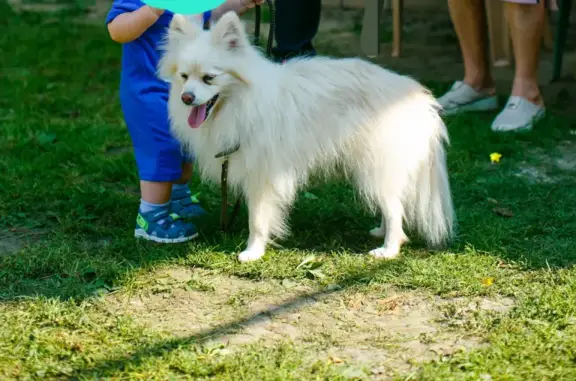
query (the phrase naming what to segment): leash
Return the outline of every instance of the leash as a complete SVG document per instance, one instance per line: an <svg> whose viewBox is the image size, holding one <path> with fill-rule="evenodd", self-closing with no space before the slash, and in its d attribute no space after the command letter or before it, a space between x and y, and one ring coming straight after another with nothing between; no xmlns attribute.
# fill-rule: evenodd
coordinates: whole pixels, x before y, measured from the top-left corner
<svg viewBox="0 0 576 381"><path fill-rule="evenodd" d="M218 153L214 158L223 158L223 161L221 165L221 202L220 227L223 232L228 232L235 220L240 210L241 204L241 197L238 198L235 203L229 219L228 218L228 174L229 156L238 150L241 146L237 145L236 146L228 150ZM266 50L266 55L271 58L272 55L272 49L275 32L275 8L272 0L265 0L270 10L270 27ZM260 39L261 9L261 5L255 5L255 19L254 44L259 45Z"/></svg>

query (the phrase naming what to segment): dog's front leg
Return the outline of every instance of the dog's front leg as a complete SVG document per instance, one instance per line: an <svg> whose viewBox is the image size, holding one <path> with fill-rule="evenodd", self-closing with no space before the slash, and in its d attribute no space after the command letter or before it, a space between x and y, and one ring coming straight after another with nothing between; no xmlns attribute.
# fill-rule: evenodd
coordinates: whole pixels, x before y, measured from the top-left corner
<svg viewBox="0 0 576 381"><path fill-rule="evenodd" d="M249 212L249 228L250 232L246 250L241 253L238 258L241 262L245 262L257 260L264 256L267 243L270 237L270 233L275 231L282 223L282 219L283 213L280 205L272 189L260 189L253 193L249 192L247 196L247 204Z"/></svg>

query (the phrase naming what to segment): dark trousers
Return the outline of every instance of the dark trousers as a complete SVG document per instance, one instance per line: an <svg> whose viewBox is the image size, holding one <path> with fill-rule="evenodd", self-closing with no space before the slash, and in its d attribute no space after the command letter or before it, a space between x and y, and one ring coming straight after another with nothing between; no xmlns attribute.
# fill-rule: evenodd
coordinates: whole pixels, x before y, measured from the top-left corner
<svg viewBox="0 0 576 381"><path fill-rule="evenodd" d="M280 61L294 56L307 55L315 55L316 51L311 43L316 34L319 26L321 13L321 0L275 0L276 16L276 35L275 33L276 46L273 51L275 58Z"/></svg>

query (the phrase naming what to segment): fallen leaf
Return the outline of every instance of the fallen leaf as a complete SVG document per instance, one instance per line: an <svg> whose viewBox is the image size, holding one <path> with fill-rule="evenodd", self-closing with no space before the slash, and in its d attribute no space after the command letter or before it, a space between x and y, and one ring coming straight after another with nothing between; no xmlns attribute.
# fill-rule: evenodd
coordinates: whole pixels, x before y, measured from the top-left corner
<svg viewBox="0 0 576 381"><path fill-rule="evenodd" d="M514 216L513 212L509 209L508 208L497 207L492 209L492 211L496 214L503 217L507 217L509 218Z"/></svg>
<svg viewBox="0 0 576 381"><path fill-rule="evenodd" d="M345 361L339 358L334 356L330 356L329 359L330 362L335 364L339 364L344 362Z"/></svg>
<svg viewBox="0 0 576 381"><path fill-rule="evenodd" d="M322 273L322 271L318 269L313 269L315 270L309 270L308 273L312 275L312 276L316 278L323 279L327 276L326 275Z"/></svg>
<svg viewBox="0 0 576 381"><path fill-rule="evenodd" d="M314 262L316 260L316 256L315 255L312 255L308 256L295 268L298 269L307 264L307 263Z"/></svg>
<svg viewBox="0 0 576 381"><path fill-rule="evenodd" d="M500 153L495 152L490 154L490 159L492 163L498 163L500 160L502 156Z"/></svg>

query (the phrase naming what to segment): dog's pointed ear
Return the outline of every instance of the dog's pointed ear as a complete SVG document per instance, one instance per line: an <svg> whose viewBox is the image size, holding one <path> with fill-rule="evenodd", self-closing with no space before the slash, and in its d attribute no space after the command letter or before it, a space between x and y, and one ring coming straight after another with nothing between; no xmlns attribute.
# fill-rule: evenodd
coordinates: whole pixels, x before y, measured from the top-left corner
<svg viewBox="0 0 576 381"><path fill-rule="evenodd" d="M170 23L168 33L169 37L184 38L188 40L196 39L199 31L198 25L185 16L180 14L175 14L172 19Z"/></svg>
<svg viewBox="0 0 576 381"><path fill-rule="evenodd" d="M179 14L175 14L171 21L166 35L159 48L163 53L160 59L157 70L157 75L162 79L168 81L176 74L177 68L176 64L178 55L183 44L187 42L192 41L197 37L200 31L200 27L192 20L186 16Z"/></svg>
<svg viewBox="0 0 576 381"><path fill-rule="evenodd" d="M225 13L212 28L212 41L216 44L221 46L226 50L232 52L242 50L249 43L247 39L244 26L238 15L234 11L230 11Z"/></svg>

